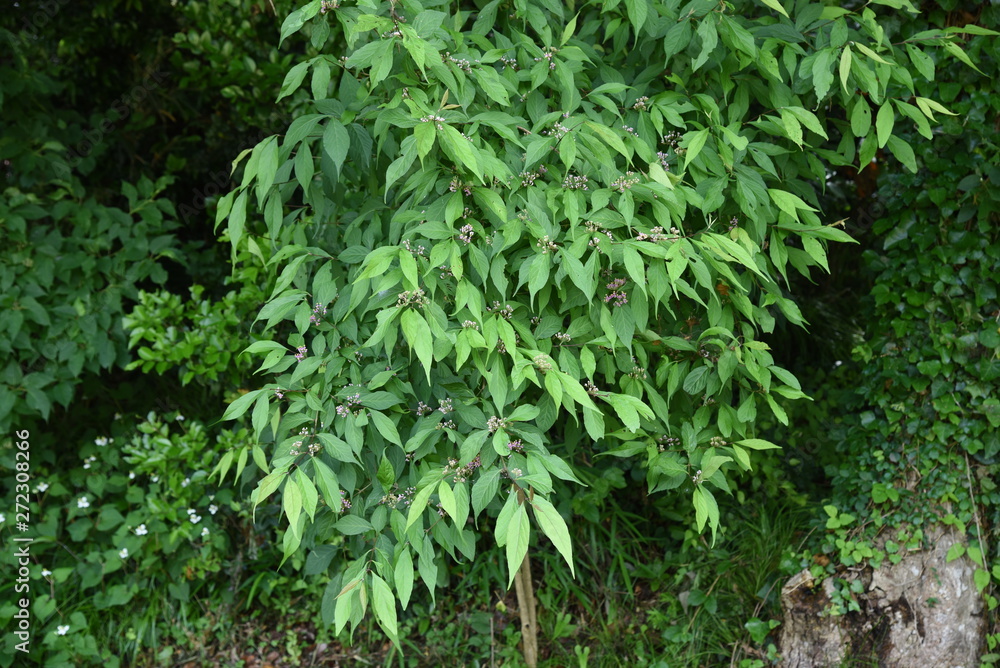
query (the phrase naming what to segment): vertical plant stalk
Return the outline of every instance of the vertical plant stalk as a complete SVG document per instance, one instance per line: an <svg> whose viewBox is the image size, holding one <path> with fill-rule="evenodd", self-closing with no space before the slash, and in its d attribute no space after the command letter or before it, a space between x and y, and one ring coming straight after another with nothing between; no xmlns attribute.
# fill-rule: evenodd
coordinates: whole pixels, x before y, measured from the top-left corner
<svg viewBox="0 0 1000 668"><path fill-rule="evenodd" d="M537 620L536 605L531 574L530 558L527 552L514 578L522 634L523 652L526 664L530 668L536 668L538 655ZM523 490L518 489L518 501L523 504L526 500Z"/></svg>

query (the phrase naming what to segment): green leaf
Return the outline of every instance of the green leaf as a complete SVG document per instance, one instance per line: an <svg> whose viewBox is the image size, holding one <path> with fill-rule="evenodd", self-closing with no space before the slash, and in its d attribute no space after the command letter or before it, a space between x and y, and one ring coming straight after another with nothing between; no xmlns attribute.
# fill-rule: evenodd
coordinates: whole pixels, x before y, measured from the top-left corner
<svg viewBox="0 0 1000 668"><path fill-rule="evenodd" d="M624 262L627 272L633 281L640 289L644 294L647 290L646 283L645 266L638 252L633 247L626 245L623 250Z"/></svg>
<svg viewBox="0 0 1000 668"><path fill-rule="evenodd" d="M710 130L706 128L695 132L689 133L685 137L687 144L683 169L686 172L688 165L700 154L708 139Z"/></svg>
<svg viewBox="0 0 1000 668"><path fill-rule="evenodd" d="M456 518L458 514L454 491L446 480L442 480L438 487L438 495L442 507L449 517Z"/></svg>
<svg viewBox="0 0 1000 668"><path fill-rule="evenodd" d="M777 11L781 14L787 18L789 18L789 16L784 8L778 0L760 0L763 4Z"/></svg>
<svg viewBox="0 0 1000 668"><path fill-rule="evenodd" d="M839 76L844 93L849 93L848 82L849 75L851 71L852 59L851 51L849 45L844 47L841 56L839 64Z"/></svg>
<svg viewBox="0 0 1000 668"><path fill-rule="evenodd" d="M832 48L828 48L822 50L817 53L812 65L813 84L817 100L824 100L834 80L833 64L836 58L836 50Z"/></svg>
<svg viewBox="0 0 1000 668"><path fill-rule="evenodd" d="M774 189L768 189L768 193L774 203L783 211L798 220L798 215L797 210L803 210L813 212L817 210L807 204L797 196L791 193L785 191Z"/></svg>
<svg viewBox="0 0 1000 668"><path fill-rule="evenodd" d="M955 542L948 550L946 556L946 562L949 563L963 556L966 550L965 545L959 542Z"/></svg>
<svg viewBox="0 0 1000 668"><path fill-rule="evenodd" d="M317 489L313 482L307 477L300 467L296 471L296 481L302 493L302 504L303 508L309 516L310 520L314 520L316 511L318 506L318 494Z"/></svg>
<svg viewBox="0 0 1000 668"><path fill-rule="evenodd" d="M888 138L887 145L894 155L910 172L915 173L918 171L916 160L913 150L908 143L898 137L893 135Z"/></svg>
<svg viewBox="0 0 1000 668"><path fill-rule="evenodd" d="M298 89L304 79L310 63L309 61L303 61L292 67L286 75L283 82L278 96L276 102L293 93Z"/></svg>
<svg viewBox="0 0 1000 668"><path fill-rule="evenodd" d="M481 473L472 489L471 498L474 513L477 517L485 507L494 499L499 488L499 480L500 470L494 468Z"/></svg>
<svg viewBox="0 0 1000 668"><path fill-rule="evenodd" d="M391 419L382 413L376 410L369 410L368 415L381 435L387 440L397 445L403 445L395 425Z"/></svg>
<svg viewBox="0 0 1000 668"><path fill-rule="evenodd" d="M418 484L418 489L411 502L408 513L406 528L408 529L419 520L423 512L427 507L430 497L436 489L436 483L440 481L442 475L440 471L435 471L424 475L424 476Z"/></svg>
<svg viewBox="0 0 1000 668"><path fill-rule="evenodd" d="M511 421L529 421L534 419L538 416L540 412L537 406L525 404L520 404L510 414L507 419Z"/></svg>
<svg viewBox="0 0 1000 668"><path fill-rule="evenodd" d="M339 512L341 508L342 498L340 494L339 483L337 476L330 467L317 457L312 460L316 484L326 503L335 512Z"/></svg>
<svg viewBox="0 0 1000 668"><path fill-rule="evenodd" d="M281 27L279 45L289 36L300 30L306 21L314 17L319 11L321 7L321 0L313 0L306 5L290 13L283 22Z"/></svg>
<svg viewBox="0 0 1000 668"><path fill-rule="evenodd" d="M344 515L333 527L343 535L358 535L369 531L373 531L374 527L366 520L356 515Z"/></svg>
<svg viewBox="0 0 1000 668"><path fill-rule="evenodd" d="M397 559L394 570L394 580L400 603L404 611L408 604L412 591L414 579L414 568L412 556L408 547L404 546Z"/></svg>
<svg viewBox="0 0 1000 668"><path fill-rule="evenodd" d="M715 21L709 19L709 16L715 16L711 14L701 19L697 32L702 44L702 50L692 63L691 67L692 71L697 71L700 67L706 63L711 54L715 49L718 44L718 29Z"/></svg>
<svg viewBox="0 0 1000 668"><path fill-rule="evenodd" d="M584 125L611 147L617 151L627 159L631 159L631 154L619 136L608 127L587 120Z"/></svg>
<svg viewBox="0 0 1000 668"><path fill-rule="evenodd" d="M324 152L330 157L339 173L341 169L350 147L350 138L344 126L337 120L332 118L327 122L322 139L322 147Z"/></svg>
<svg viewBox="0 0 1000 668"><path fill-rule="evenodd" d="M290 529L295 532L297 537L302 538L298 531L298 521L300 513L302 509L302 492L296 481L289 480L284 489L283 493L282 502L283 510L289 521Z"/></svg>
<svg viewBox="0 0 1000 668"><path fill-rule="evenodd" d="M252 424L254 431L254 436L255 440L259 440L260 435L268 420L269 414L269 393L261 393L255 403L252 415Z"/></svg>
<svg viewBox="0 0 1000 668"><path fill-rule="evenodd" d="M467 139L452 126L444 124L437 134L442 146L454 163L463 165L478 177L484 183L482 170L480 169L478 157L478 150L473 146L472 142Z"/></svg>
<svg viewBox="0 0 1000 668"><path fill-rule="evenodd" d="M402 312L401 325L404 335L409 345L416 353L425 370L428 382L430 382L430 375L433 352L433 339L430 327L422 315L409 307Z"/></svg>
<svg viewBox="0 0 1000 668"><path fill-rule="evenodd" d="M389 637L397 646L399 645L397 619L396 600L386 582L376 574L371 573L373 607L379 624Z"/></svg>
<svg viewBox="0 0 1000 668"><path fill-rule="evenodd" d="M506 551L508 571L508 588L510 587L527 553L530 534L530 526L526 508L523 504L517 504L513 515L508 524L506 539Z"/></svg>
<svg viewBox="0 0 1000 668"><path fill-rule="evenodd" d="M935 76L935 66L932 58L914 45L910 43L906 43L906 49L913 67L925 78L929 81L933 81Z"/></svg>
<svg viewBox="0 0 1000 668"><path fill-rule="evenodd" d="M888 100L880 106L876 119L876 128L879 148L884 148L891 135L895 120L895 115L892 104Z"/></svg>
<svg viewBox="0 0 1000 668"><path fill-rule="evenodd" d="M867 98L859 96L854 99L854 103L850 118L852 133L857 137L862 137L866 136L871 126L871 112Z"/></svg>
<svg viewBox="0 0 1000 668"><path fill-rule="evenodd" d="M977 588L977 592L981 593L990 583L990 576L989 572L983 569L976 569L974 576L974 582Z"/></svg>
<svg viewBox="0 0 1000 668"><path fill-rule="evenodd" d="M774 444L768 441L762 439L750 438L752 439L747 439L736 441L738 445L755 450L780 449L780 446Z"/></svg>
<svg viewBox="0 0 1000 668"><path fill-rule="evenodd" d="M250 406L265 390L262 389L249 392L236 399L227 408L222 418L223 421L236 419L242 415L248 410Z"/></svg>
<svg viewBox="0 0 1000 668"><path fill-rule="evenodd" d="M713 535L712 545L714 546L717 531L719 524L720 516L718 506L713 494L701 484L695 488L693 495L693 504L695 508L697 528L699 532L703 531L706 524L711 528Z"/></svg>
<svg viewBox="0 0 1000 668"><path fill-rule="evenodd" d="M568 564L575 578L575 570L573 560L572 544L567 526L563 518L548 500L536 494L531 501L536 520L543 533L549 538Z"/></svg>

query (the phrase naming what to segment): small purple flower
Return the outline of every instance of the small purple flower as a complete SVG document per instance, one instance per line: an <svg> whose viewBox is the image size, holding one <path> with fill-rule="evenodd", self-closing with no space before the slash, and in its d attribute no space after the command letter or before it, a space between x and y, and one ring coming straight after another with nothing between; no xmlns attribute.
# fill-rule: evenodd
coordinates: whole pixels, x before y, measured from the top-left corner
<svg viewBox="0 0 1000 668"><path fill-rule="evenodd" d="M327 311L326 307L321 304L317 303L314 307L312 315L310 317L310 324L319 324L322 318L326 315Z"/></svg>
<svg viewBox="0 0 1000 668"><path fill-rule="evenodd" d="M605 302L610 304L613 300L613 306L618 307L623 306L629 302L626 294L624 291L620 292L615 291L609 294L605 298Z"/></svg>

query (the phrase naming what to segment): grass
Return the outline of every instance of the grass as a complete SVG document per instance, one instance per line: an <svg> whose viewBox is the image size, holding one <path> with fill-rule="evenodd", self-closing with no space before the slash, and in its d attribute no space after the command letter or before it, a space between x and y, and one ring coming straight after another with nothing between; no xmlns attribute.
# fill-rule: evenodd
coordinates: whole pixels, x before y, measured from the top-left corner
<svg viewBox="0 0 1000 668"><path fill-rule="evenodd" d="M574 579L560 556L545 540L532 547L539 619L540 666L685 668L768 665L766 650L743 625L754 618L766 621L778 617L778 598L784 575L778 567L786 550L794 550L804 529L804 515L787 505L771 502L728 508L725 525L731 528L714 547L672 518L661 500L641 514L621 509L609 500L599 523L576 517L573 523L576 575ZM275 591L248 610L211 602L167 603L107 622L107 641L120 648L124 666L218 666L228 668L355 665L406 668L426 666L517 667L522 665L516 597L507 590L503 554L485 547L475 562L449 565L448 585L437 589L435 601L418 585L409 608L399 614L403 656L394 650L370 616L353 634L335 638L319 617L321 595Z"/></svg>

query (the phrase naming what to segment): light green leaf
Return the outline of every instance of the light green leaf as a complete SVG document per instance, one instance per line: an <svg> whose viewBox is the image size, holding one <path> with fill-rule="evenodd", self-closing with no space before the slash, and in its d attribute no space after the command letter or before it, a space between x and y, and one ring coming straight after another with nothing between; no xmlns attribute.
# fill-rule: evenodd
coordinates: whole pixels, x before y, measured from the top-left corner
<svg viewBox="0 0 1000 668"><path fill-rule="evenodd" d="M688 165L699 155L708 140L710 130L706 128L695 132L689 133L684 137L687 141L687 146L686 150L683 170L687 170Z"/></svg>
<svg viewBox="0 0 1000 668"><path fill-rule="evenodd" d="M396 562L394 570L394 579L401 606L405 610L411 595L414 579L414 568L412 556L408 547L404 546Z"/></svg>
<svg viewBox="0 0 1000 668"><path fill-rule="evenodd" d="M494 468L481 472L476 482L474 483L471 494L473 511L476 516L495 498L499 485L499 469Z"/></svg>
<svg viewBox="0 0 1000 668"><path fill-rule="evenodd" d="M302 509L302 492L296 481L289 480L284 489L282 501L283 510L289 521L290 529L300 538L302 537L298 532L298 521L300 513Z"/></svg>
<svg viewBox="0 0 1000 668"><path fill-rule="evenodd" d="M563 518L548 500L536 494L531 501L536 520L543 533L549 538L568 564L575 578L575 570L573 559L572 544L567 526Z"/></svg>
<svg viewBox="0 0 1000 668"><path fill-rule="evenodd" d="M247 393L236 399L233 403L228 406L222 418L223 421L236 419L242 415L248 410L250 406L265 390L259 389Z"/></svg>
<svg viewBox="0 0 1000 668"><path fill-rule="evenodd" d="M442 147L454 163L463 165L478 177L483 182L483 174L479 164L478 151L469 140L464 137L452 126L444 124L438 132L438 137L441 143Z"/></svg>
<svg viewBox="0 0 1000 668"><path fill-rule="evenodd" d="M374 530L374 527L366 520L356 515L345 515L333 526L336 530L345 535L357 535Z"/></svg>
<svg viewBox="0 0 1000 668"><path fill-rule="evenodd" d="M851 69L852 61L852 55L849 45L844 47L841 56L839 66L839 75L843 90L845 93L849 93L848 80Z"/></svg>
<svg viewBox="0 0 1000 668"><path fill-rule="evenodd" d="M412 308L408 308L402 312L401 325L404 335L409 345L416 353L425 370L428 382L430 382L430 374L433 352L433 337L429 326L424 317Z"/></svg>
<svg viewBox="0 0 1000 668"><path fill-rule="evenodd" d="M276 102L293 93L299 88L307 72L310 62L308 61L303 61L291 68L286 75L283 82L278 96Z"/></svg>
<svg viewBox="0 0 1000 668"><path fill-rule="evenodd" d="M527 553L530 534L530 525L526 509L523 504L518 503L508 524L506 539L506 553L509 578L508 583L509 589Z"/></svg>
<svg viewBox="0 0 1000 668"><path fill-rule="evenodd" d="M789 16L784 8L778 0L760 0L763 4L777 11L788 19Z"/></svg>
<svg viewBox="0 0 1000 668"><path fill-rule="evenodd" d="M395 444L402 446L402 442L395 425L391 419L379 411L375 410L368 410L368 416L374 424L381 435L387 440ZM406 312L413 312L411 311L405 311L404 316Z"/></svg>
<svg viewBox="0 0 1000 668"><path fill-rule="evenodd" d="M879 148L884 148L891 135L895 119L895 115L891 101L887 101L881 105L876 118L876 128Z"/></svg>
<svg viewBox="0 0 1000 668"><path fill-rule="evenodd" d="M780 449L780 446L774 444L768 441L762 439L750 438L752 439L747 439L736 441L738 445L755 450Z"/></svg>
<svg viewBox="0 0 1000 668"><path fill-rule="evenodd" d="M893 134L887 141L887 145L897 159L912 173L916 173L918 168L913 150L908 143Z"/></svg>
<svg viewBox="0 0 1000 668"><path fill-rule="evenodd" d="M397 621L396 600L386 582L376 574L372 572L372 600L376 618L380 625L392 641L399 646Z"/></svg>
<svg viewBox="0 0 1000 668"><path fill-rule="evenodd" d="M350 145L350 138L344 126L336 119L331 118L326 125L322 139L322 146L323 150L331 159L339 172L341 169L348 152Z"/></svg>

